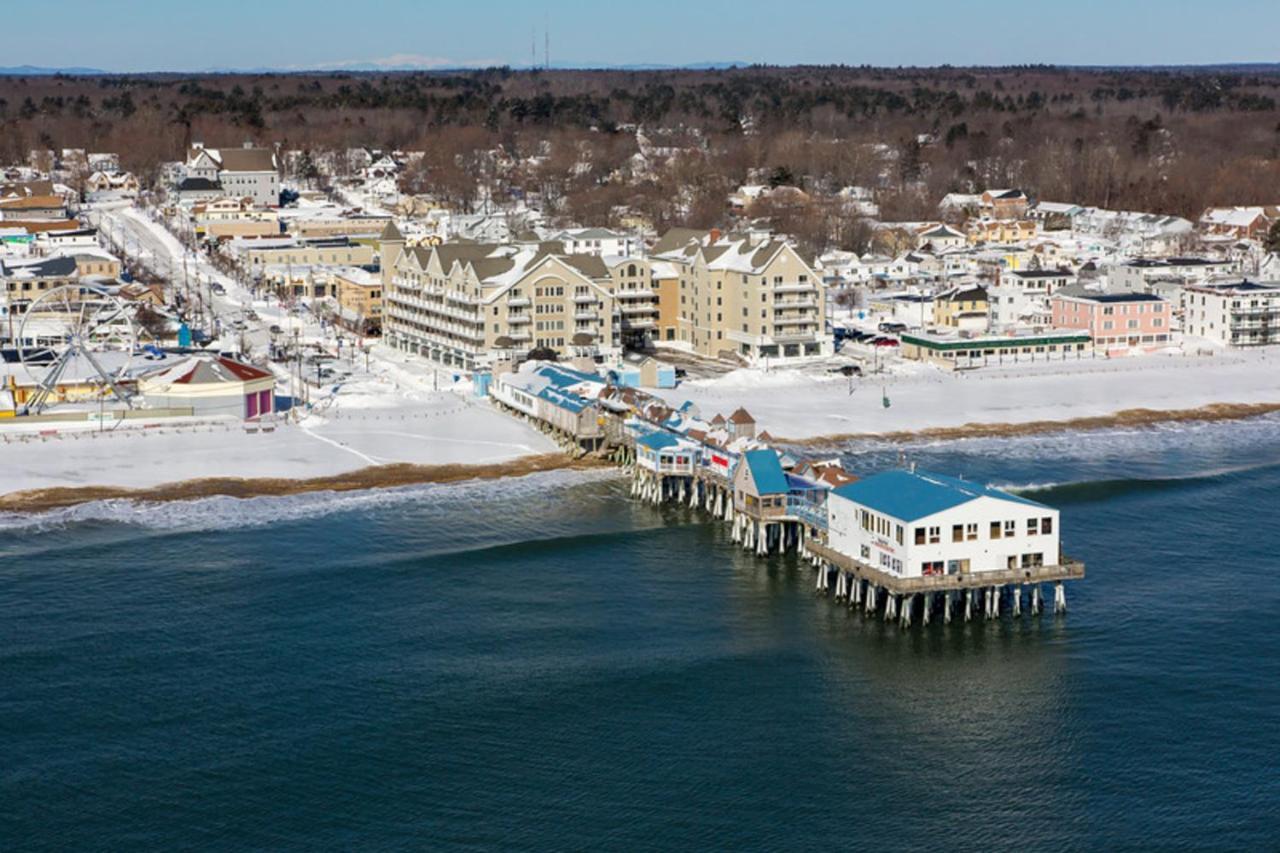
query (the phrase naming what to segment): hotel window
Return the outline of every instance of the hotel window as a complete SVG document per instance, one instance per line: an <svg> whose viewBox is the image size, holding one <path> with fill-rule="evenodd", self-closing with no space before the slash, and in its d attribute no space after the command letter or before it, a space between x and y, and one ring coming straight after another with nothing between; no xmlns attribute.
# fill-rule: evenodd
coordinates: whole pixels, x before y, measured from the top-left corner
<svg viewBox="0 0 1280 853"><path fill-rule="evenodd" d="M896 525L895 536L896 540L899 545L903 545L905 536L904 535L905 531L903 525Z"/></svg>
<svg viewBox="0 0 1280 853"><path fill-rule="evenodd" d="M1027 533L1030 535L1038 535L1039 531L1039 520L1036 518L1027 519Z"/></svg>
<svg viewBox="0 0 1280 853"><path fill-rule="evenodd" d="M923 527L916 527L914 533L915 545L922 545L926 544L926 529Z"/></svg>
<svg viewBox="0 0 1280 853"><path fill-rule="evenodd" d="M1010 538L1016 536L1016 522L1012 520L1004 521L1004 538Z"/></svg>
<svg viewBox="0 0 1280 853"><path fill-rule="evenodd" d="M940 527L929 527L929 544L939 544L941 539Z"/></svg>
<svg viewBox="0 0 1280 853"><path fill-rule="evenodd" d="M1047 535L1053 532L1053 517L1045 517L1041 519L1040 528L1041 534Z"/></svg>
<svg viewBox="0 0 1280 853"><path fill-rule="evenodd" d="M964 541L964 526L961 524L954 524L952 530L952 542L960 542Z"/></svg>
<svg viewBox="0 0 1280 853"><path fill-rule="evenodd" d="M969 523L965 525L966 531L966 537L968 541L974 541L978 539L978 523Z"/></svg>

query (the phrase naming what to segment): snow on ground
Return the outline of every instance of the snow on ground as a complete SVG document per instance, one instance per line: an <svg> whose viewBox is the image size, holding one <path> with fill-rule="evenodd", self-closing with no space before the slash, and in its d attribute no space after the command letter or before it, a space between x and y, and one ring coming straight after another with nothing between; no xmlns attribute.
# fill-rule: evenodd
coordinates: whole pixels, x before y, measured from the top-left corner
<svg viewBox="0 0 1280 853"><path fill-rule="evenodd" d="M671 402L694 401L707 418L745 406L763 429L775 436L797 439L844 434L875 434L982 423L1017 423L1109 415L1123 410L1139 408L1162 410L1191 409L1217 403L1280 403L1280 353L1255 351L1202 356L1083 360L1060 363L1010 365L954 374L926 367L912 374L855 378L790 371L738 370L718 379L689 381L674 390L657 392Z"/></svg>
<svg viewBox="0 0 1280 853"><path fill-rule="evenodd" d="M0 493L60 486L105 486L144 487L202 477L261 477L308 478L344 473L375 464L396 463L433 464L479 464L509 461L530 454L554 452L557 448L546 436L482 403L446 391L417 394L396 406L384 405L386 397L372 392L354 395L349 405L340 391L333 405L296 423L283 423L270 432L248 433L239 420L166 419L153 428L132 427L99 433L91 425L43 424L46 429L57 425L58 436L41 438L27 430L25 442L8 426L0 430Z"/></svg>

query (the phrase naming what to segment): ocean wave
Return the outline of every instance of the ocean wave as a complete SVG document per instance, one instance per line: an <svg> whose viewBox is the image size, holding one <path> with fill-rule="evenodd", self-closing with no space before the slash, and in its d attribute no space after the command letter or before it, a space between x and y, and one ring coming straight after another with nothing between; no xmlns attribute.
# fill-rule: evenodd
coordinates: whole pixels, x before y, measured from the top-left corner
<svg viewBox="0 0 1280 853"><path fill-rule="evenodd" d="M1123 496L1211 486L1243 474L1253 475L1265 471L1280 469L1280 462L1270 461L1257 464L1225 467L1181 475L1113 478L1055 483L1005 484L993 484L994 488L1057 505L1097 502Z"/></svg>
<svg viewBox="0 0 1280 853"><path fill-rule="evenodd" d="M515 477L346 491L316 491L285 495L241 498L219 495L183 500L156 502L123 498L97 500L35 514L0 513L0 533L24 533L54 531L75 526L98 524L115 524L162 532L202 532L263 527L296 520L309 520L341 513L408 506L428 501L434 506L451 506L487 500L499 496L506 500L520 500L590 483L618 478L616 469L556 470Z"/></svg>

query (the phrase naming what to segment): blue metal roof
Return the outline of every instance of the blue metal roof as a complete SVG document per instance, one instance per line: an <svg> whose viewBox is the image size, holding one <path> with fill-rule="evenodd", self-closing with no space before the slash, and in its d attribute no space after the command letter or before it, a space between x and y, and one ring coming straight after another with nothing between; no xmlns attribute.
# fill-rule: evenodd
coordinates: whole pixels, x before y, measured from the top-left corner
<svg viewBox="0 0 1280 853"><path fill-rule="evenodd" d="M789 491L819 491L825 488L823 485L792 474L784 474L789 487Z"/></svg>
<svg viewBox="0 0 1280 853"><path fill-rule="evenodd" d="M834 490L837 495L897 519L908 522L923 518L981 497L987 497L1043 508L1045 505L983 485L944 475L920 471L892 470L876 474Z"/></svg>
<svg viewBox="0 0 1280 853"><path fill-rule="evenodd" d="M584 382L602 382L601 377L560 365L548 365L539 365L535 373L545 378L554 386L563 389Z"/></svg>
<svg viewBox="0 0 1280 853"><path fill-rule="evenodd" d="M578 414L590 405L587 400L574 394L561 391L549 386L539 391L537 396L550 402L559 407Z"/></svg>
<svg viewBox="0 0 1280 853"><path fill-rule="evenodd" d="M652 432L637 439L637 443L642 445L652 450L659 451L676 445L679 443L676 437L664 432Z"/></svg>
<svg viewBox="0 0 1280 853"><path fill-rule="evenodd" d="M775 452L771 450L749 450L743 455L743 459L748 466L759 494L784 494L788 492L789 488L785 473L782 468Z"/></svg>

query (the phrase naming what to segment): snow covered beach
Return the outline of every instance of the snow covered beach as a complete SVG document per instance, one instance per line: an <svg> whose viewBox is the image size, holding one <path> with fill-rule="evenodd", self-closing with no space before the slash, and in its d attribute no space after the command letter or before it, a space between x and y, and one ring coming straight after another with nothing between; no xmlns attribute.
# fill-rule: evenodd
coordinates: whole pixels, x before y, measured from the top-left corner
<svg viewBox="0 0 1280 853"><path fill-rule="evenodd" d="M167 500L213 494L244 496L364 488L523 474L572 464L544 434L456 391L425 391L408 366L388 365L380 374L352 382L300 423L249 433L240 424L182 423L110 433L60 430L57 437L5 432L0 448L0 510L33 511L109 497ZM707 414L747 407L765 430L782 441L819 445L870 437L904 441L923 435L942 439L1193 420L1217 420L1255 416L1280 409L1280 361L1257 352L1204 357L1175 357L1026 366L962 375L925 371L912 375L855 379L790 371L741 370L715 379L689 381L662 395L676 403L690 398Z"/></svg>
<svg viewBox="0 0 1280 853"><path fill-rule="evenodd" d="M854 437L909 438L913 436L959 437L1177 420L1249 417L1280 408L1280 358L1259 351L1204 356L1171 356L1013 365L954 375L927 368L911 374L854 378L806 374L790 370L740 370L715 379L688 381L675 390L659 392L670 402L693 401L706 416L745 406L764 430L782 442L831 443Z"/></svg>

